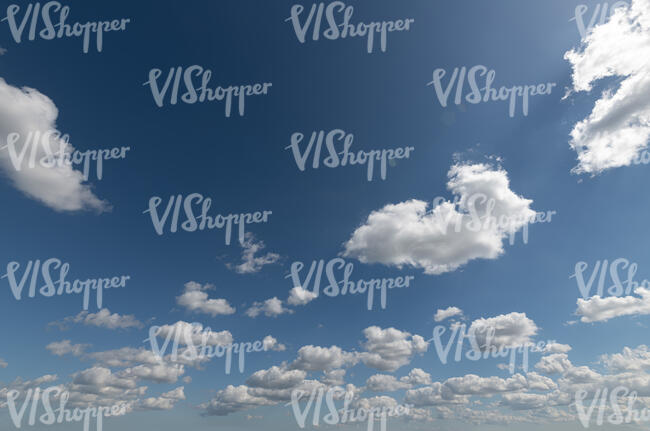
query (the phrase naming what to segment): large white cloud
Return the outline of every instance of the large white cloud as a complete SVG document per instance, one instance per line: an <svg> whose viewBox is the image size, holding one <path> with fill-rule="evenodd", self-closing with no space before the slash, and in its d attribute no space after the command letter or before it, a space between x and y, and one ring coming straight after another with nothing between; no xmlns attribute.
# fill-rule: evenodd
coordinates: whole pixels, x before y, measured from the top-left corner
<svg viewBox="0 0 650 431"><path fill-rule="evenodd" d="M504 252L503 241L507 235L515 233L535 217L535 213L530 207L532 201L519 196L511 190L507 172L501 168L496 169L486 164L455 164L449 170L447 188L457 197L456 201L435 202L432 209L425 201L411 200L395 204L389 204L371 213L363 225L357 228L344 246L344 256L356 258L364 263L379 263L400 267L406 265L422 268L426 274L438 274L453 271L473 259L495 259ZM486 223L489 216L501 219L502 223Z"/></svg>
<svg viewBox="0 0 650 431"><path fill-rule="evenodd" d="M42 134L56 130L56 120L58 116L58 110L53 101L36 89L25 87L21 89L8 84L4 79L0 78L0 168L11 180L17 189L34 199L57 211L94 210L100 212L110 210L110 204L96 197L88 184L84 183L83 173L75 170L69 165L61 164L61 166L45 167L39 162L47 154L43 147L39 145L33 168L28 165L32 146L27 148L24 160L15 167L8 145L8 135L18 133L20 138L14 145L16 152L20 153L24 146L29 145L25 141L28 134L38 132ZM63 140L52 136L49 141L51 152L56 153L64 145Z"/></svg>
<svg viewBox="0 0 650 431"><path fill-rule="evenodd" d="M593 83L606 77L621 77L622 81L618 89L605 91L588 117L573 126L570 145L578 154L578 164L572 172L596 174L608 169L630 165L647 145L650 138L650 84L650 0L633 0L630 8L618 8L607 22L594 28L583 41L583 46L565 53L565 58L571 63L573 70L573 90L578 91L591 91Z"/></svg>

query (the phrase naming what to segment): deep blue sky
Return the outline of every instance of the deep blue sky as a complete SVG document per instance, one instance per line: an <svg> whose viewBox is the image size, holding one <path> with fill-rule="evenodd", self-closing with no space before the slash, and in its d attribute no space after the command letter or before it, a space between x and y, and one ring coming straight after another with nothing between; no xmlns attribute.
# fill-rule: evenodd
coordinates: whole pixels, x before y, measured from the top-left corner
<svg viewBox="0 0 650 431"><path fill-rule="evenodd" d="M3 221L0 225L0 273L7 263L56 257L70 263L72 278L130 274L126 289L105 292L104 306L121 314L133 315L146 325L144 329L112 330L78 325L65 333L46 325L81 312L81 298L75 295L15 301L5 279L0 280L0 315L5 329L0 356L10 365L0 370L0 382L57 373L64 382L71 373L90 367L90 362L50 355L44 345L64 338L93 345L91 351L143 346L151 318L158 324L197 320L215 330L230 330L236 340L256 340L272 333L288 350L248 356L245 374L224 375L222 360L212 361L204 371L188 370L194 381L185 387L186 398L173 411L136 413L105 424L105 429L180 429L260 429L261 423L246 422L246 412L224 417L201 417L193 407L229 384L241 384L253 371L293 360L299 347L309 344L359 350L364 327L393 327L430 338L435 310L457 305L471 319L523 311L542 329L536 338L572 345L571 360L579 365L592 365L599 355L644 343L646 317L570 326L579 293L570 275L576 262L623 257L640 264L637 279L650 278L646 243L648 167L636 166L613 170L594 178L570 174L576 155L568 145L571 126L590 112L600 89L563 100L564 88L571 85L570 66L562 55L581 41L573 17L576 1L519 2L514 0L441 2L428 0L355 2L355 20L415 18L411 31L389 34L388 52L367 54L362 39L298 43L288 19L292 1L134 2L120 0L109 2L69 1L72 20L131 18L126 31L105 34L103 52L82 53L80 39L14 43L6 22L0 23L0 46L8 50L0 59L0 76L11 85L32 87L51 98L60 111L56 124L79 150L130 146L126 159L106 161L103 181L92 181L95 194L113 205L111 213L59 212L25 196L5 178L0 182ZM535 211L556 210L552 223L531 226L528 245L518 240L497 260L473 260L459 270L441 275L427 275L420 269L356 263L353 279L415 274L413 288L390 291L387 309L365 310L365 295L322 297L290 314L252 319L242 314L252 303L276 296L284 300L292 286L287 276L291 262L334 258L369 213L388 204L414 199L430 202L437 196L452 197L444 186L455 152L480 162L486 156L500 156L514 192L532 200ZM254 274L237 274L224 264L240 262L241 247L224 244L222 230L156 235L146 210L149 197L196 193L213 198L212 213L274 211L268 223L246 227L282 260ZM365 168L353 167L299 171L287 147L291 133L338 128L354 134L357 150L415 146L413 156L389 168L387 180L365 181ZM225 118L221 102L157 107L146 85L149 69L196 65L213 70L212 85L273 82L268 96L247 97L245 116ZM429 82L434 69L481 65L495 69L497 86L557 82L551 96L532 97L528 116L508 117L506 102L441 107ZM176 305L175 300L188 280L216 285L209 296L227 299L238 311L230 316L193 315ZM431 350L409 364L427 370L435 381L469 373L507 376L490 361L441 365ZM286 408L260 408L271 425L267 429L292 429L295 425ZM361 386L375 371L360 366L349 371L346 380ZM150 385L150 397L180 384ZM4 413L0 422L13 427Z"/></svg>

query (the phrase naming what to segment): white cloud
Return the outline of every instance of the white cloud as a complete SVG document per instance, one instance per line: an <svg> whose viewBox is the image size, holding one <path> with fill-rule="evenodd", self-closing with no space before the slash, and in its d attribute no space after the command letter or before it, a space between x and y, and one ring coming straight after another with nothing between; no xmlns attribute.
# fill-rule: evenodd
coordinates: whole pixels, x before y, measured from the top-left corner
<svg viewBox="0 0 650 431"><path fill-rule="evenodd" d="M138 404L139 409L156 410L171 410L178 401L186 399L184 392L184 387L182 386L171 391L164 393L159 397L152 397L144 399Z"/></svg>
<svg viewBox="0 0 650 431"><path fill-rule="evenodd" d="M567 354L563 353L557 353L546 356L543 356L540 360L534 367L545 374L561 374L574 367L569 360Z"/></svg>
<svg viewBox="0 0 650 431"><path fill-rule="evenodd" d="M598 174L607 169L630 165L646 146L650 137L650 91L650 76L647 72L650 58L650 0L633 0L630 8L618 8L607 22L594 28L583 41L583 46L565 53L565 59L571 63L573 70L573 91L591 91L593 83L607 77L621 77L622 81L618 89L605 91L595 105L589 117L575 124L571 134L571 146L578 154L578 164L572 171L578 173Z"/></svg>
<svg viewBox="0 0 650 431"><path fill-rule="evenodd" d="M650 352L647 346L641 345L636 348L632 349L628 347L624 347L623 352L610 355L603 355L600 360L611 370L619 372L632 371L641 371L650 369Z"/></svg>
<svg viewBox="0 0 650 431"><path fill-rule="evenodd" d="M425 352L428 347L427 343L420 335L415 335L392 328L382 329L376 326L365 328L364 333L366 340L363 346L367 352L360 353L360 358L366 366L377 369L381 371L394 371L409 363L412 356L416 354Z"/></svg>
<svg viewBox="0 0 650 431"><path fill-rule="evenodd" d="M246 380L246 384L250 387L269 389L283 389L292 388L303 382L307 374L305 371L296 369L290 370L274 366L266 370L259 370Z"/></svg>
<svg viewBox="0 0 650 431"><path fill-rule="evenodd" d="M344 256L356 258L364 263L379 263L400 267L406 265L422 268L426 274L438 274L453 271L473 259L495 259L504 252L503 241L508 234L513 234L523 227L536 214L530 207L532 201L516 195L510 188L507 172L502 169L495 169L485 164L455 164L449 170L447 188L459 199L458 203L446 201L441 203L435 202L431 210L425 201L414 200L388 205L370 214L364 224L355 230L351 237L344 245ZM504 220L500 223L486 223L489 216Z"/></svg>
<svg viewBox="0 0 650 431"><path fill-rule="evenodd" d="M542 353L546 354L557 353L566 353L572 350L572 348L570 345L562 344L554 342L550 342L543 348Z"/></svg>
<svg viewBox="0 0 650 431"><path fill-rule="evenodd" d="M393 375L377 374L367 379L366 384L367 388L372 391L377 392L391 392L396 391L402 389L407 389L412 386L408 383L402 382L398 380Z"/></svg>
<svg viewBox="0 0 650 431"><path fill-rule="evenodd" d="M267 335L263 340L263 349L267 351L269 350L278 351L282 351L286 350L286 346L285 345L278 342L275 338L270 335Z"/></svg>
<svg viewBox="0 0 650 431"><path fill-rule="evenodd" d="M466 396L457 396L447 389L439 382L434 382L432 385L416 389L408 390L405 395L405 402L417 406L434 406L446 404L461 404L469 402Z"/></svg>
<svg viewBox="0 0 650 431"><path fill-rule="evenodd" d="M445 319L459 315L463 313L461 309L453 306L451 306L445 309L438 309L435 314L433 319L437 322L439 322L445 320Z"/></svg>
<svg viewBox="0 0 650 431"><path fill-rule="evenodd" d="M182 294L176 298L177 304L193 312L198 312L208 314L214 317L217 315L229 315L235 313L235 308L231 307L227 300L223 299L208 299L208 294L204 291L214 289L214 286L208 284L202 285L193 281L184 284L184 290Z"/></svg>
<svg viewBox="0 0 650 431"><path fill-rule="evenodd" d="M444 382L444 386L450 389L454 394L461 395L486 395L504 392L510 392L524 389L528 386L526 378L520 374L516 374L506 379L494 376L490 377L482 377L473 374L469 374L462 377L455 377L448 379Z"/></svg>
<svg viewBox="0 0 650 431"><path fill-rule="evenodd" d="M489 345L498 348L504 347L519 346L532 342L531 337L537 333L538 328L534 322L523 313L515 312L490 318L481 318L473 321L468 331L475 339L477 345L483 349Z"/></svg>
<svg viewBox="0 0 650 431"><path fill-rule="evenodd" d="M228 268L234 268L235 272L242 274L246 274L259 272L263 266L275 263L280 259L280 255L275 253L267 253L262 256L257 257L254 255L265 248L265 244L261 241L256 242L252 233L249 232L245 234L245 239L241 244L243 249L242 256L242 263L235 266L228 264Z"/></svg>
<svg viewBox="0 0 650 431"><path fill-rule="evenodd" d="M138 328L144 327L142 323L136 319L134 315L121 315L117 313L111 314L109 309L104 308L95 313L90 313L87 311L82 311L75 316L70 316L65 318L61 321L52 322L48 325L57 326L62 330L67 329L67 324L80 323L89 326L93 326L102 327L108 329L125 329L133 327Z"/></svg>
<svg viewBox="0 0 650 431"><path fill-rule="evenodd" d="M184 366L180 364L175 364L160 363L156 364L143 364L130 368L125 369L119 372L118 375L123 378L143 379L161 383L175 383L185 372Z"/></svg>
<svg viewBox="0 0 650 431"><path fill-rule="evenodd" d="M290 290L290 295L287 301L290 305L296 306L301 305L305 305L317 297L317 294L305 289L300 286L296 286Z"/></svg>
<svg viewBox="0 0 650 431"><path fill-rule="evenodd" d="M166 325L160 326L156 335L160 338L165 338L169 337L171 341L178 334L179 344L198 346L202 345L204 340L206 345L227 345L233 342L232 334L226 330L218 332L214 332L208 327L204 328L202 324L198 323L190 323L183 321L179 321L172 325Z"/></svg>
<svg viewBox="0 0 650 431"><path fill-rule="evenodd" d="M160 357L154 354L150 349L128 347L124 347L119 349L97 352L90 353L84 356L96 361L108 367L128 367L140 364L156 364L161 362Z"/></svg>
<svg viewBox="0 0 650 431"><path fill-rule="evenodd" d="M614 296L602 298L597 295L587 299L578 298L576 314L582 316L580 320L583 322L599 322L608 320L617 317L629 315L645 315L650 314L650 290L642 287L637 287L633 292L641 297L630 296L618 297Z"/></svg>
<svg viewBox="0 0 650 431"><path fill-rule="evenodd" d="M430 374L419 368L415 368L410 371L408 375L401 378L400 381L407 383L412 386L423 385L427 385L431 384L431 378Z"/></svg>
<svg viewBox="0 0 650 431"><path fill-rule="evenodd" d="M132 389L136 387L136 379L132 378L133 377L122 378L112 373L110 369L103 367L94 367L72 374L73 378L72 382L75 387L75 389L91 393L101 393L105 388L128 389Z"/></svg>
<svg viewBox="0 0 650 431"><path fill-rule="evenodd" d="M255 407L275 404L273 402L261 397L251 396L248 391L248 387L244 385L236 386L228 385L225 389L218 391L215 397L211 401L198 405L206 415L224 416L228 414Z"/></svg>
<svg viewBox="0 0 650 431"><path fill-rule="evenodd" d="M55 131L58 110L52 100L35 89L26 87L19 89L8 84L0 77L0 167L11 180L16 188L31 198L36 200L57 211L93 210L101 212L110 210L110 205L95 196L89 185L85 184L82 173L65 164L48 168L38 162L48 154L39 144L36 154L36 162L32 168L28 163L32 149L25 141L28 134L38 132L44 135L48 132ZM51 151L56 154L64 144L63 140L52 136L49 141ZM26 149L25 159L21 162L17 160L13 163L10 149L14 149L18 155L22 149ZM11 148L7 141L9 134L18 133L20 138Z"/></svg>
<svg viewBox="0 0 650 431"><path fill-rule="evenodd" d="M519 393L507 393L502 396L500 404L515 410L524 410L541 408L545 406L548 400L548 396L545 394Z"/></svg>
<svg viewBox="0 0 650 431"><path fill-rule="evenodd" d="M341 369L334 369L332 370L325 370L321 379L322 383L328 386L340 386L344 385L344 378L347 370Z"/></svg>
<svg viewBox="0 0 650 431"><path fill-rule="evenodd" d="M310 345L299 348L298 357L290 366L291 369L298 369L308 371L322 371L342 368L356 364L358 361L357 354L343 351L339 346L332 346L328 348Z"/></svg>
<svg viewBox="0 0 650 431"><path fill-rule="evenodd" d="M293 313L293 311L284 307L281 300L280 301L277 297L273 297L262 302L256 302L246 311L246 315L252 318L256 317L263 312L265 316L270 317L276 317L279 315L287 313L289 314Z"/></svg>
<svg viewBox="0 0 650 431"><path fill-rule="evenodd" d="M74 356L81 356L84 352L84 350L89 346L86 344L72 344L71 341L66 339L57 342L53 342L47 345L46 348L48 350L53 354L57 356L63 356L67 354L71 354Z"/></svg>
<svg viewBox="0 0 650 431"><path fill-rule="evenodd" d="M4 359L0 358L0 368L5 368L9 365L8 364Z"/></svg>

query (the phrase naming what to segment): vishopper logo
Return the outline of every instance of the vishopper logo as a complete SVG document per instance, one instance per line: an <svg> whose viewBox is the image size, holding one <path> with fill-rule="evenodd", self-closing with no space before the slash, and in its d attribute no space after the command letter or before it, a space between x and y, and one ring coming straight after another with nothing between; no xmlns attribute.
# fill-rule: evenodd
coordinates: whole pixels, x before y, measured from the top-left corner
<svg viewBox="0 0 650 431"><path fill-rule="evenodd" d="M368 281L361 279L355 281L350 280L354 267L353 263L347 262L341 258L334 258L325 263L324 259L312 261L308 271L301 281L300 274L305 267L304 262L296 261L291 264L291 273L284 278L291 278L294 287L300 287L309 292L310 300L316 298L320 295L320 286L324 275L329 283L323 290L324 294L332 298L341 295L367 294L367 309L372 311L375 301L375 295L378 295L381 308L385 310L387 303L387 291L396 288L408 288L415 277L410 276L391 278L372 279Z"/></svg>
<svg viewBox="0 0 650 431"><path fill-rule="evenodd" d="M202 231L206 229L220 229L225 228L225 244L230 246L233 226L237 224L239 242L243 245L245 238L245 225L255 223L267 223L272 211L258 211L254 213L230 214L226 215L218 214L214 216L208 215L212 200L198 193L193 193L184 197L182 195L170 196L163 213L159 215L158 208L162 202L162 198L155 196L149 199L149 208L142 213L149 213L154 229L158 235L164 235L166 224L170 233L177 233L179 226L179 219L182 205L185 216L185 220L180 223L180 228L184 231L189 232ZM200 215L196 216L194 212L194 205L201 204ZM172 218L167 224L170 214Z"/></svg>
<svg viewBox="0 0 650 431"><path fill-rule="evenodd" d="M83 165L82 174L85 181L89 179L91 159L94 163L97 180L102 180L104 161L114 159L126 159L126 153L131 147L118 147L110 149L88 150L84 152L73 149L69 142L70 137L66 134L61 135L59 131L53 130L44 133L37 131L30 131L23 140L21 134L14 132L7 135L7 144L1 150L7 150L14 169L19 172L24 168L32 169L38 166L48 169L57 169L72 165ZM29 159L25 158L29 151Z"/></svg>
<svg viewBox="0 0 650 431"><path fill-rule="evenodd" d="M95 291L97 308L102 309L104 289L124 288L131 276L114 276L114 277L67 281L67 275L70 269L70 264L62 262L59 258L49 258L41 263L40 259L28 261L22 275L18 279L17 274L21 266L19 262L14 261L7 263L7 273L1 276L0 278L7 278L11 290L16 300L20 300L28 279L30 280L28 294L29 298L34 298L37 292L41 295L46 297L59 296L63 294L78 294L83 293L83 309L88 311L91 291ZM45 284L38 288L39 271ZM56 270L58 274L52 274Z"/></svg>
<svg viewBox="0 0 650 431"><path fill-rule="evenodd" d="M608 2L596 4L587 25L585 25L585 15L589 9L589 5L583 4L578 5L575 9L575 16L568 21L576 21L577 27L582 39L584 39L592 28L597 25L604 24L617 8L624 7L629 7L629 3L625 1L617 1L612 4L608 14L608 6L609 8Z"/></svg>
<svg viewBox="0 0 650 431"><path fill-rule="evenodd" d="M610 262L606 259L602 260L597 260L591 270L590 274L587 273L589 266L588 262L582 261L576 263L574 273L568 278L575 278L580 292L584 300L596 295L603 298L606 293L612 296L630 295L637 287L650 288L650 281L645 279L640 282L634 280L639 265L621 257ZM606 280L613 282L605 291ZM594 284L598 277L595 293L593 290ZM589 278L584 278L586 274Z"/></svg>
<svg viewBox="0 0 650 431"><path fill-rule="evenodd" d="M470 348L464 352L465 359L473 361L486 360L490 358L505 358L509 356L509 364L508 369L510 374L514 374L517 366L517 354L521 355L520 367L524 372L528 372L529 366L529 353L544 351L545 346L555 343L554 339L547 342L541 341L536 344L529 342L514 344L504 344L496 342L497 329L493 326L477 328L470 327L468 332L466 324L456 324L449 328L451 332L447 343L443 346L442 337L448 329L443 325L438 325L433 330L433 337L426 342L430 343L432 340L439 359L442 364L447 364L450 352L455 342L456 346L453 358L454 362L460 362L463 357L463 353L467 340Z"/></svg>
<svg viewBox="0 0 650 431"><path fill-rule="evenodd" d="M221 358L225 356L225 374L229 375L231 371L233 354L237 354L238 368L240 373L244 372L246 353L267 351L267 345L262 341L232 343L224 341L224 334L212 332L210 327L203 327L202 323L194 322L190 324L185 322L179 322L173 325L153 326L149 329L149 337L142 342L149 342L153 354L161 361L167 361L183 363L202 362L215 357ZM158 337L165 338L161 347L158 343ZM173 339L171 351L166 355L169 344ZM179 350L179 345L183 346Z"/></svg>
<svg viewBox="0 0 650 431"><path fill-rule="evenodd" d="M157 68L151 69L149 73L149 80L142 85L149 85L154 101L158 107L163 107L165 103L165 98L171 86L168 104L175 105L179 102L179 92L181 84L181 77L186 92L180 96L180 101L186 104L191 104L218 101L224 101L225 117L230 117L232 110L233 100L237 100L238 114L244 117L246 97L262 95L267 95L272 83L258 83L247 85L240 85L224 87L218 86L213 89L208 87L212 74L211 70L198 65L193 65L183 70L183 66L171 67L161 88L158 81L162 74L162 70ZM194 75L201 78L201 83L198 87L194 81Z"/></svg>
<svg viewBox="0 0 650 431"><path fill-rule="evenodd" d="M59 1L49 1L41 6L40 2L27 4L21 19L17 17L22 7L14 3L7 7L7 16L1 21L7 21L13 38L16 43L21 43L28 21L30 23L28 36L28 40L33 41L38 37L44 40L50 40L83 36L83 52L88 54L91 38L94 38L97 52L101 52L103 48L104 32L126 31L126 24L130 22L130 19L88 22L84 24L77 22L70 24L66 23L70 10L70 6L63 6ZM53 22L53 14L58 14L58 23ZM37 33L40 20L43 28Z"/></svg>
<svg viewBox="0 0 650 431"><path fill-rule="evenodd" d="M88 431L90 426L91 418L96 418L96 431L102 431L103 417L120 416L126 413L127 407L125 403L117 404L110 407L101 406L96 407L65 409L70 395L68 391L63 391L58 385L41 390L41 388L29 389L23 394L16 390L10 390L7 394L7 403L11 419L16 428L22 428L23 420L27 407L31 403L31 407L27 424L33 427L36 423L36 413L41 403L45 412L38 417L38 421L44 425L72 423L83 421L83 430ZM59 409L52 409L52 399L58 399ZM23 399L20 411L15 407L18 399Z"/></svg>
<svg viewBox="0 0 650 431"><path fill-rule="evenodd" d="M413 405L377 406L368 408L362 407L350 408L354 398L353 393L336 387L325 389L321 387L311 391L304 410L300 406L301 399L306 396L308 392L298 389L293 389L291 396L291 401L284 406L291 406L297 423L300 428L305 428L305 423L315 400L312 424L318 428L321 418L321 410L324 398L329 412L323 418L324 424L334 425L348 424L367 421L367 431L373 431L375 421L379 421L381 431L387 431L387 418L408 415ZM344 398L343 409L338 409L335 404L335 400Z"/></svg>
<svg viewBox="0 0 650 431"><path fill-rule="evenodd" d="M628 387L618 386L609 392L607 388L597 389L593 394L583 389L578 390L575 395L575 407L581 424L586 428L590 426L594 413L597 409L595 424L601 426L604 422L615 425L644 422L650 421L650 410L646 408L639 409L635 408L638 397L637 391L630 391ZM591 398L591 402L588 408L585 407L584 400ZM625 406L624 411L620 406Z"/></svg>
<svg viewBox="0 0 650 431"><path fill-rule="evenodd" d="M452 90L456 87L453 103L460 105L463 101L472 104L500 101L509 101L509 118L514 117L517 105L517 101L521 98L523 116L528 116L530 96L550 95L556 83L543 84L492 88L497 72L482 65L476 65L468 69L467 67L455 68L447 84L443 87L443 79L447 73L446 69L439 68L433 71L433 79L426 86L433 85L436 95L442 107L447 107ZM468 82L470 92L463 97L466 78ZM478 84L479 78L485 76L485 83L483 87Z"/></svg>
<svg viewBox="0 0 650 431"><path fill-rule="evenodd" d="M414 19L402 19L391 21L372 22L368 24L359 21L356 25L351 23L354 12L354 7L341 1L334 1L325 6L324 2L312 4L308 14L303 15L305 7L299 4L293 5L291 9L291 16L284 21L291 21L297 38L300 43L305 43L310 26L312 27L312 39L316 41L320 40L322 28L322 36L329 40L334 40L357 37L365 37L367 41L367 52L372 53L375 48L375 37L379 38L381 51L386 53L388 33L395 32L409 31ZM325 17L327 28L322 24Z"/></svg>
<svg viewBox="0 0 650 431"><path fill-rule="evenodd" d="M394 160L407 159L415 148L410 146L401 148L365 151L360 150L356 153L350 150L355 136L340 129L335 129L328 132L322 131L312 131L309 143L301 152L300 145L306 136L302 133L298 132L291 134L291 144L284 149L291 151L299 171L304 171L308 157L312 155L312 168L316 170L320 167L324 143L328 156L322 160L323 167L332 168L366 164L367 180L372 182L376 169L378 169L380 178L385 181L389 163L394 164ZM337 152L337 145L343 148ZM379 163L375 168L375 162Z"/></svg>
<svg viewBox="0 0 650 431"><path fill-rule="evenodd" d="M474 193L461 200L460 196L455 196L453 203L447 203L447 199L443 197L436 197L433 201L433 209L441 205L451 205L444 211L433 211L442 234L446 234L451 223L456 233L465 230L476 233L484 231L493 230L509 235L510 246L514 244L515 235L518 230L522 228L522 237L524 244L528 244L529 224L540 223L551 223L553 215L558 213L554 211L539 212L528 215L521 213L515 216L508 214L493 214L497 205L496 200L482 193ZM462 214L455 210L459 207L463 210Z"/></svg>

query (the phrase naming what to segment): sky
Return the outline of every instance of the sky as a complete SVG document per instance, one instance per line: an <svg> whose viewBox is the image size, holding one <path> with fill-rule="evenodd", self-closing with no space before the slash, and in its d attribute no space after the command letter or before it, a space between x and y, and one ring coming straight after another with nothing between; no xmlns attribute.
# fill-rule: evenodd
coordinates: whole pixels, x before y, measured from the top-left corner
<svg viewBox="0 0 650 431"><path fill-rule="evenodd" d="M612 2L550 0L543 2L328 1L320 3L290 1L146 2L26 2L0 2L0 83L0 239L0 318L5 329L0 354L0 429L17 428L15 412L26 406L21 427L37 430L84 429L82 422L43 424L44 405L29 403L36 388L51 390L54 407L65 397L68 409L119 405L119 412L103 419L103 429L300 430L299 414L311 394L334 393L338 409L348 396L350 409L408 407L385 421L389 430L582 429L579 394L586 405L621 387L639 397L622 411L650 407L650 353L646 347L650 310L650 254L646 246L650 154L644 152L650 139L650 1ZM318 428L369 429L369 422L330 424L322 422L328 411L323 400ZM520 352L513 370L507 358L489 356L490 348ZM181 356L204 342L221 355ZM65 281L83 292L58 291L62 269ZM446 343L463 328L468 339ZM68 34L56 27L64 10ZM538 345L523 364L523 350ZM311 411L304 428L315 428ZM39 415L28 425L32 407ZM242 361L234 349L247 349ZM178 356L171 352L178 335Z"/></svg>

